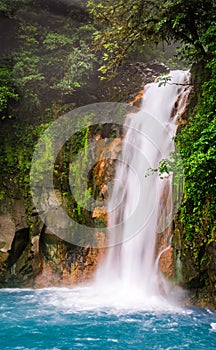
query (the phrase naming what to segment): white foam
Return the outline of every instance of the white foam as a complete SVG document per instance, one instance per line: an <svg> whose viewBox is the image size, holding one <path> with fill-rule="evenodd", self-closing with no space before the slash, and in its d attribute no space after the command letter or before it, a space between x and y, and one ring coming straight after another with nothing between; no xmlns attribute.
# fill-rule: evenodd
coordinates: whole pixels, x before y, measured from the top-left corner
<svg viewBox="0 0 216 350"><path fill-rule="evenodd" d="M216 331L216 323L211 323L210 326L211 326L211 330Z"/></svg>
<svg viewBox="0 0 216 350"><path fill-rule="evenodd" d="M57 312L60 311L67 314L74 314L82 312L87 312L115 314L129 314L142 311L159 312L180 313L184 312L182 308L167 302L167 300L157 296L146 297L143 293L143 291L132 288L128 291L117 288L111 286L107 289L98 289L95 284L90 286L78 286L74 288L50 288L41 290L38 295L39 303L48 306L52 306Z"/></svg>

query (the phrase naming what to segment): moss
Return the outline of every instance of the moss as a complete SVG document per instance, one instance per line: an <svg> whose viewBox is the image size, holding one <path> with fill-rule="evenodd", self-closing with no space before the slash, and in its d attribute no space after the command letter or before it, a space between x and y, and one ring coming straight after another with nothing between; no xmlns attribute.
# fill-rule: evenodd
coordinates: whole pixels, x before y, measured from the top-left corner
<svg viewBox="0 0 216 350"><path fill-rule="evenodd" d="M181 155L184 166L185 185L183 199L176 221L176 225L179 231L174 231L174 241L178 241L180 232L181 250L181 257L183 284L191 290L195 290L195 294L200 297L203 292L207 293L209 300L213 299L214 289L212 281L212 271L216 272L216 262L212 267L213 252L208 248L215 239L215 218L216 212L214 167L215 169L215 155L214 144L216 135L215 132L215 93L212 89L212 83L214 86L214 65L201 65L193 66L192 71L192 81L194 84L194 92L187 113L187 124L179 130L176 139L178 149Z"/></svg>

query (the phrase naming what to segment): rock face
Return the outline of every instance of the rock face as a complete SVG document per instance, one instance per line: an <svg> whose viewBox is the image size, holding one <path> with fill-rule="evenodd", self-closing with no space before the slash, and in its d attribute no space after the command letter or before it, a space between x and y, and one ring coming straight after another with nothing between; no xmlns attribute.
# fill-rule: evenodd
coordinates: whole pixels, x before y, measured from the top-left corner
<svg viewBox="0 0 216 350"><path fill-rule="evenodd" d="M202 213L199 219L202 224L198 230L194 224L193 229L193 236L191 237L185 228L183 222L180 220L179 213L175 217L173 225L173 238L172 242L173 252L173 259L175 268L174 279L184 288L189 291L190 298L190 302L199 304L203 306L210 306L216 309L216 278L216 261L215 256L216 252L215 235L214 227L208 224L209 217L212 217L214 223L213 215L208 210L208 198L206 198L206 202L202 209ZM195 64L191 70L192 83L194 87L189 98L189 103L186 112L181 120L177 131L180 132L184 125L188 122L189 118L193 118L195 111L194 107L199 104L202 88L204 70L202 64ZM193 207L191 206L190 210L192 211ZM214 229L211 231L211 226Z"/></svg>
<svg viewBox="0 0 216 350"><path fill-rule="evenodd" d="M26 212L24 204L22 200L5 198L5 199L1 201L0 222L0 263L1 267L0 272L0 282L3 285L7 285L9 286L17 281L22 280L24 284L28 277L27 270L32 268L29 265L29 260L31 256L29 226L28 227Z"/></svg>
<svg viewBox="0 0 216 350"><path fill-rule="evenodd" d="M73 245L56 236L44 225L35 209L30 197L22 188L22 184L17 184L10 180L10 185L2 199L0 203L0 287L17 286L23 286L38 287L56 285L68 285L88 280L92 277L99 259L105 253L105 249L93 248L91 246L79 247ZM135 63L128 63L119 71L118 76L111 81L105 83L97 81L90 82L86 89L74 95L75 105L87 104L104 101L134 101L131 103L138 106L141 95L137 93L143 88L143 84L151 81L162 72L168 70L165 66L154 62L148 65L139 62ZM101 130L90 132L89 139L103 139L105 145L101 150L99 145L94 151L99 160L91 173L90 179L93 197L101 204L95 208L90 217L82 211L83 216L87 215L87 221L91 225L97 222L98 227L106 225L107 215L104 201L109 197L110 185L113 179L115 170L115 160L113 160L121 150L122 142L122 129L115 125L111 126L107 125ZM65 205L69 211L75 212L75 219L80 220L78 209L72 201L67 204L61 193L69 192L63 172L60 168L59 175L61 179L61 185L56 180L55 194L58 198L60 205ZM102 229L98 229L97 240L104 247L105 239ZM60 155L60 163L64 164L70 150L63 150ZM108 142L106 147L106 140L109 136L113 138L112 143ZM48 220L52 220L53 211ZM52 201L50 195L47 201Z"/></svg>
<svg viewBox="0 0 216 350"><path fill-rule="evenodd" d="M198 251L198 255L194 251L193 246L186 243L183 235L184 231L181 224L178 221L178 217L175 220L175 228L173 234L173 240L172 245L173 249L174 275L174 279L178 285L182 286L188 293L189 302L201 305L202 306L209 306L213 308L216 308L216 259L216 245L214 241L204 246Z"/></svg>
<svg viewBox="0 0 216 350"><path fill-rule="evenodd" d="M99 258L100 249L88 247L77 247L70 244L57 237L50 232L41 221L38 215L33 211L29 217L26 212L23 201L21 200L1 201L8 204L2 207L4 212L0 212L0 287L42 287L49 286L70 285L79 282L87 281L91 277ZM98 239L103 240L103 232L98 232Z"/></svg>
<svg viewBox="0 0 216 350"><path fill-rule="evenodd" d="M99 142L94 151L99 161L94 166L89 176L89 180L93 197L98 200L98 204L91 213L91 218L87 215L86 219L90 225L98 224L97 240L100 248L94 248L89 245L82 247L76 246L54 235L43 223L33 205L30 195L20 189L21 185L8 180L8 192L2 198L0 194L0 287L32 287L37 288L41 287L71 285L88 281L93 278L99 260L103 258L106 253L105 245L106 239L103 229L107 222L107 213L104 203L109 197L112 182L115 172L115 159L121 151L122 143L122 129L114 125L108 125L101 129L97 129L88 135L89 140L104 140L102 149ZM161 271L168 277L192 292L192 300L207 304L216 305L216 297L215 293L216 287L216 242L211 242L206 249L206 255L210 263L201 270L196 267L189 249L185 249L181 223L176 218L175 223L159 234L156 245L156 257L163 250L159 260ZM144 84L151 81L159 74L168 69L157 63L147 65L143 63L128 63L126 66L112 82L104 84L100 83L87 88L76 100L76 105L105 101L126 101L135 106L139 106ZM55 192L61 205L68 209L70 213L76 212L75 219L80 220L78 209L72 201L67 204L64 195L68 191L65 168L58 171L62 183L56 181ZM59 156L60 162L64 163L73 145L69 148L65 148ZM183 115L181 124L187 123L187 115ZM111 136L114 141L105 143ZM209 283L207 287L205 284L207 279ZM166 202L166 192L163 198ZM193 98L191 104L195 104ZM51 196L47 200L52 201Z"/></svg>

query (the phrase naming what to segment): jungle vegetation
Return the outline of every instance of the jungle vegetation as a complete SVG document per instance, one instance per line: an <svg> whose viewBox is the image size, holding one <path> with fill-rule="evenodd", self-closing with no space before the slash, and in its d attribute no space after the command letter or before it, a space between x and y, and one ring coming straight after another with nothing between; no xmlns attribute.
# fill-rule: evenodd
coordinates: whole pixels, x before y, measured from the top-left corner
<svg viewBox="0 0 216 350"><path fill-rule="evenodd" d="M106 0L68 1L0 0L1 31L0 90L0 104L1 128L7 128L6 122L10 118L16 131L12 136L8 134L1 146L1 162L3 169L2 173L16 173L27 180L31 157L29 150L46 126L45 122L36 127L32 126L36 116L45 120L50 111L53 117L54 106L64 111L64 105L73 101L72 94L86 83L95 67L99 67L99 74L104 78L112 78L122 64L136 52L145 53L149 48L164 44L178 47L176 53L178 60L184 62L185 66L190 67L193 75L194 91L193 99L188 114L188 122L180 128L175 140L184 163L185 187L183 201L178 216L182 226L185 254L191 252L196 269L204 270L209 263L207 254L208 246L215 241L215 223L216 209L215 176L216 98L216 4L214 0ZM23 133L19 126L23 116L27 117L28 125ZM17 148L13 147L16 142Z"/></svg>

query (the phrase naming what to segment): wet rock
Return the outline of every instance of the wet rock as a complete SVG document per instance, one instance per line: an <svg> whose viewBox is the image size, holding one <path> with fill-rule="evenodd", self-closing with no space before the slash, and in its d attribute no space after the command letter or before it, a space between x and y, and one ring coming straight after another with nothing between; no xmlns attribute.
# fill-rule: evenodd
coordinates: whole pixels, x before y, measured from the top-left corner
<svg viewBox="0 0 216 350"><path fill-rule="evenodd" d="M95 76L88 82L87 86L79 90L79 92L74 92L73 97L78 103L78 105L84 105L93 103L98 102L129 102L133 101L138 92L142 89L144 85L153 81L159 75L164 72L169 71L169 68L162 63L156 61L148 63L140 62L133 62L125 61L119 69L115 77L110 80L99 80L97 76L98 72L95 72Z"/></svg>
<svg viewBox="0 0 216 350"><path fill-rule="evenodd" d="M14 221L13 221L10 213L6 213L8 214L1 215L0 218L0 252L8 252L11 248L11 247L14 237L16 229Z"/></svg>

